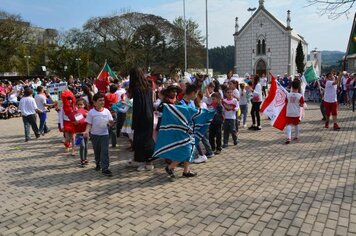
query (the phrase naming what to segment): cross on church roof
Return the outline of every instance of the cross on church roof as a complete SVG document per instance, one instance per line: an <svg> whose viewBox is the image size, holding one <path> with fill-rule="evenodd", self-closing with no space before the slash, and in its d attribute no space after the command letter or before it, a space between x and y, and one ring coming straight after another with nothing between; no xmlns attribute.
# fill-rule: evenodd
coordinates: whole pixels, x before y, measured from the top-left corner
<svg viewBox="0 0 356 236"><path fill-rule="evenodd" d="M264 7L264 0L259 0L259 7L262 8Z"/></svg>

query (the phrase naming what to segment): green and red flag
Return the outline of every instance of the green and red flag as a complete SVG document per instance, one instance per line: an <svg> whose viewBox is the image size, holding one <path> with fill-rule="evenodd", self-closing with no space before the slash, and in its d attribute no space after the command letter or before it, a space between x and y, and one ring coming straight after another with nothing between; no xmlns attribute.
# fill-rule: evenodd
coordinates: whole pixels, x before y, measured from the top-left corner
<svg viewBox="0 0 356 236"><path fill-rule="evenodd" d="M105 64L103 68L97 77L97 80L104 80L108 78L109 76L113 78L117 78L116 74L114 73L106 61Z"/></svg>
<svg viewBox="0 0 356 236"><path fill-rule="evenodd" d="M109 77L116 78L117 78L116 74L113 72L107 62L105 62L105 64L103 68L97 77L95 81L95 84L99 92L106 93L108 89L108 85L110 84L110 80Z"/></svg>

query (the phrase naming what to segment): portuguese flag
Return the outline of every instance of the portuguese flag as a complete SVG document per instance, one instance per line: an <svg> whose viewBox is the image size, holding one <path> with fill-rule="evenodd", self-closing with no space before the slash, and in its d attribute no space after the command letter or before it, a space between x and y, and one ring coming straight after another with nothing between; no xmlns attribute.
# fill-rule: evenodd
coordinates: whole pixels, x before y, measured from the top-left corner
<svg viewBox="0 0 356 236"><path fill-rule="evenodd" d="M108 89L108 85L110 84L110 80L109 77L116 78L117 78L116 74L113 72L107 62L105 62L105 64L103 68L97 77L95 81L95 84L99 91L99 92L106 93Z"/></svg>
<svg viewBox="0 0 356 236"><path fill-rule="evenodd" d="M117 78L116 74L113 72L107 62L105 62L105 64L103 68L97 77L97 80L104 80L108 78L109 76L113 78Z"/></svg>

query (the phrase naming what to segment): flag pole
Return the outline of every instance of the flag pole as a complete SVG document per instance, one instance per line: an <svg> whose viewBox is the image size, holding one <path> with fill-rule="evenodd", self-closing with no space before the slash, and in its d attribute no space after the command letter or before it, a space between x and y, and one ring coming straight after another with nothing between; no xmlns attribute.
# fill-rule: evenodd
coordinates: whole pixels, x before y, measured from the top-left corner
<svg viewBox="0 0 356 236"><path fill-rule="evenodd" d="M209 68L209 55L208 40L208 0L206 0L206 73L208 76Z"/></svg>
<svg viewBox="0 0 356 236"><path fill-rule="evenodd" d="M188 71L187 70L187 27L186 23L185 6L185 0L183 0L183 12L184 34L184 72Z"/></svg>

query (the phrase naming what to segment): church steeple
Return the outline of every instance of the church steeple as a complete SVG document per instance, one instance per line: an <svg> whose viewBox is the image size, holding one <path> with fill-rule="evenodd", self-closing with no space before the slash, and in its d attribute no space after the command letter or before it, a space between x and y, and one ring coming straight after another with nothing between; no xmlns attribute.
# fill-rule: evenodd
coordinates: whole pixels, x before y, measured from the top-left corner
<svg viewBox="0 0 356 236"><path fill-rule="evenodd" d="M259 8L264 8L264 0L259 0Z"/></svg>

